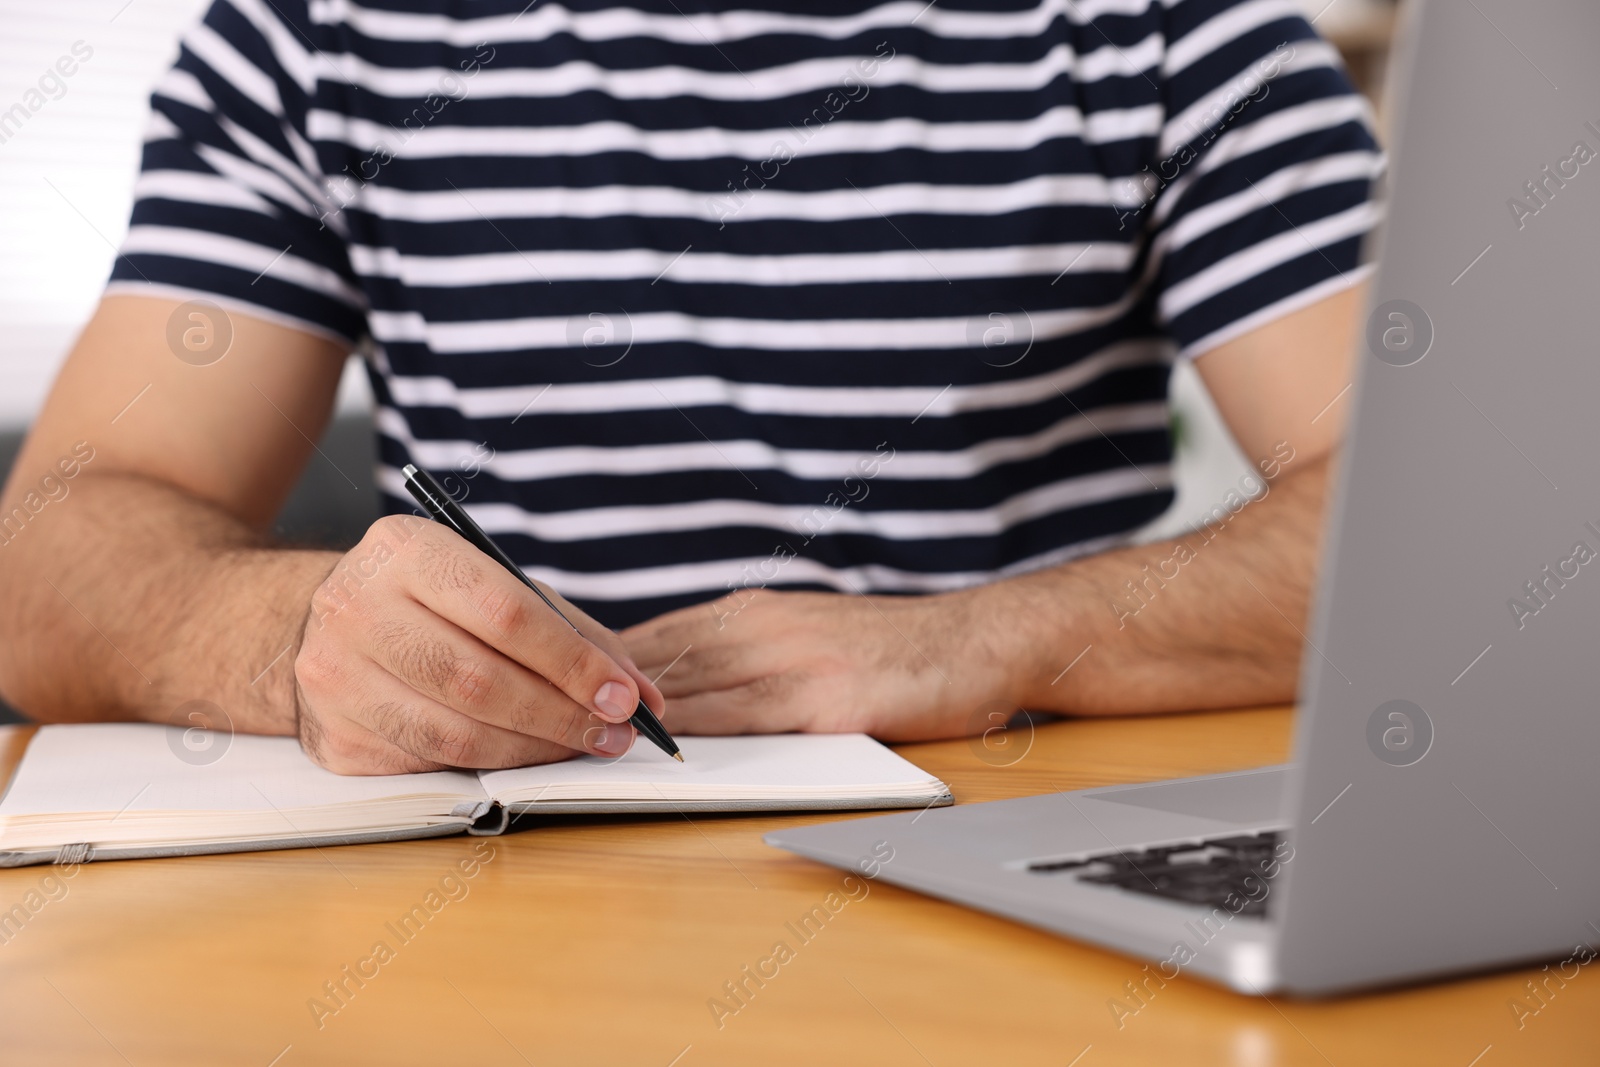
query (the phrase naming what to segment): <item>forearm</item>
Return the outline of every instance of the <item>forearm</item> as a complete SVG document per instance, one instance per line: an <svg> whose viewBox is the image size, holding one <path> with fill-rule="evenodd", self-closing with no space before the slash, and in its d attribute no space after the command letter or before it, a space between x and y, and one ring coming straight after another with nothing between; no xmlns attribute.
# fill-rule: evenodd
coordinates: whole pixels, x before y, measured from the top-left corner
<svg viewBox="0 0 1600 1067"><path fill-rule="evenodd" d="M0 538L0 696L41 721L136 720L183 722L179 708L194 699L215 703L241 732L286 734L295 731L293 666L312 593L339 559L339 553L273 547L265 536L221 510L155 480L88 469L70 482L70 492Z"/></svg>
<svg viewBox="0 0 1600 1067"><path fill-rule="evenodd" d="M1261 494L1225 519L1171 540L1117 550L969 592L961 611L976 636L972 646L1006 664L1016 705L1082 715L1200 709L1286 702L1293 700L1315 571L1329 460L1291 461Z"/></svg>

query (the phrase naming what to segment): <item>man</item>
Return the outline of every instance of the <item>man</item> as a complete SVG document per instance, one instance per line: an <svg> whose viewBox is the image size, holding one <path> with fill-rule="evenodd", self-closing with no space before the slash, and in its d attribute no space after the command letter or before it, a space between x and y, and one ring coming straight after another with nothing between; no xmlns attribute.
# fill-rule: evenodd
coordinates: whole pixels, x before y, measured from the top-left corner
<svg viewBox="0 0 1600 1067"><path fill-rule="evenodd" d="M36 718L180 721L205 700L243 731L297 734L314 759L348 774L502 766L627 749L639 694L679 733L862 729L888 739L945 737L995 725L995 709L1138 712L1282 701L1292 696L1328 462L1336 439L1378 152L1336 57L1284 0L1074 0L708 5L347 0L218 0L157 89L133 220L104 301L66 363L9 481L0 557L0 692ZM344 555L273 544L266 531L326 425L345 353L363 343L376 393L384 519ZM1128 548L1128 535L1171 503L1167 384L1173 359L1193 359L1262 480L1219 504L1212 528L1181 540ZM436 472L531 576L570 596L586 641L453 533L413 518L397 472L410 461Z"/></svg>

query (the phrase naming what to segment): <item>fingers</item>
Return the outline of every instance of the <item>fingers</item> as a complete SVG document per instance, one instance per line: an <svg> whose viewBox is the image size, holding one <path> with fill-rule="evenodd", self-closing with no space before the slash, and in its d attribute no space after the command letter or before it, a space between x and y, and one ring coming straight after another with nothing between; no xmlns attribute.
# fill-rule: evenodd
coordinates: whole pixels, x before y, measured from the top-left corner
<svg viewBox="0 0 1600 1067"><path fill-rule="evenodd" d="M685 713L682 701L690 696L735 690L751 685L770 686L772 677L794 676L802 664L812 673L849 672L863 656L873 657L871 641L864 641L859 618L852 622L848 609L866 601L837 595L743 589L712 602L680 609L624 630L619 636L644 672L650 675L667 698L676 723ZM880 611L869 617L868 626L873 629L884 626ZM811 709L811 719L826 709Z"/></svg>
<svg viewBox="0 0 1600 1067"><path fill-rule="evenodd" d="M665 715L665 696L655 683L641 671L631 658L624 655L618 659L638 685L641 696L647 706L659 719Z"/></svg>
<svg viewBox="0 0 1600 1067"><path fill-rule="evenodd" d="M639 695L648 708L659 717L664 714L665 699L655 684L639 667L618 634L595 621L560 594L538 582L545 593L588 640L597 645L629 673L638 687Z"/></svg>
<svg viewBox="0 0 1600 1067"><path fill-rule="evenodd" d="M718 735L796 732L808 728L809 717L795 698L804 687L804 679L798 675L771 675L731 689L701 692L671 700L672 731L687 735Z"/></svg>
<svg viewBox="0 0 1600 1067"><path fill-rule="evenodd" d="M527 587L450 530L432 523L415 531L398 573L406 590L419 604L549 681L571 700L611 722L624 722L633 714L640 696L638 680L596 644L568 626ZM574 625L602 629L575 607L567 615Z"/></svg>
<svg viewBox="0 0 1600 1067"><path fill-rule="evenodd" d="M770 650L763 647L764 636L754 630L737 635L712 633L695 635L699 640L684 640L684 628L675 627L663 633L635 627L623 632L622 638L639 663L641 670L653 677L662 694L671 699L701 691L730 689L750 681L772 666Z"/></svg>
<svg viewBox="0 0 1600 1067"><path fill-rule="evenodd" d="M339 709L335 715L366 732L371 739L351 737L335 740L343 723L334 723L324 739L324 747L332 743L336 750L329 754L337 758L347 755L370 764L373 740L383 742L415 763L406 769L473 768L506 768L566 759L576 753L566 746L473 719L414 690L386 672L374 671L367 692L367 703L357 708Z"/></svg>
<svg viewBox="0 0 1600 1067"><path fill-rule="evenodd" d="M568 617L574 620L585 637L597 645L624 669L635 682L641 699L658 717L664 713L665 699L653 680L643 672L629 653L619 635L595 622L580 612L576 615L568 613ZM564 601L559 601L564 612L568 611ZM578 612L574 607L571 612Z"/></svg>
<svg viewBox="0 0 1600 1067"><path fill-rule="evenodd" d="M364 651L378 666L430 700L471 719L523 735L543 739L564 747L614 758L628 751L634 730L626 724L609 724L537 674L413 602L401 600L391 610L388 618L368 632ZM453 765L490 766L485 762Z"/></svg>
<svg viewBox="0 0 1600 1067"><path fill-rule="evenodd" d="M624 630L619 635L626 650L647 673L654 676L671 665L685 650L697 644L703 647L722 635L717 623L717 602L679 609Z"/></svg>
<svg viewBox="0 0 1600 1067"><path fill-rule="evenodd" d="M297 732L303 749L319 765L338 774L351 775L384 775L423 772L445 769L441 763L416 757L399 749L359 724L341 717L325 723L320 712L313 710L303 696L297 719Z"/></svg>

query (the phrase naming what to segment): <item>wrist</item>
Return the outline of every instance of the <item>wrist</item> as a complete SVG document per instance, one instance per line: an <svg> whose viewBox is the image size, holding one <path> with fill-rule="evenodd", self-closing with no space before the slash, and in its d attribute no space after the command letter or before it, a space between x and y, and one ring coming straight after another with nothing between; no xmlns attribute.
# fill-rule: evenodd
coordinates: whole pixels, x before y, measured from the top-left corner
<svg viewBox="0 0 1600 1067"><path fill-rule="evenodd" d="M1094 655L1109 614L1100 619L1093 610L1100 603L1067 568L1058 568L980 586L954 594L965 599L962 614L972 621L964 647L970 650L980 669L993 679L994 699L1032 710L1068 712L1076 709L1072 696L1078 687L1068 683Z"/></svg>
<svg viewBox="0 0 1600 1067"><path fill-rule="evenodd" d="M1051 642L1048 635L1058 627L1052 617L1059 612L1045 609L1046 598L1038 595L1033 576L990 583L939 595L940 607L951 623L946 629L950 661L967 681L968 697L984 704L1004 702L1015 707L1034 707L1037 695L1053 674L1043 674L1052 660L1059 657L1060 641Z"/></svg>
<svg viewBox="0 0 1600 1067"><path fill-rule="evenodd" d="M238 732L274 735L296 734L298 703L295 663L306 637L314 592L328 577L342 557L338 552L314 549L249 547L227 551L214 560L219 587L229 592L216 600L222 617L244 623L228 641L228 657L244 669L216 688ZM196 648L208 643L206 637L195 633L190 639ZM218 615L204 623L209 629Z"/></svg>

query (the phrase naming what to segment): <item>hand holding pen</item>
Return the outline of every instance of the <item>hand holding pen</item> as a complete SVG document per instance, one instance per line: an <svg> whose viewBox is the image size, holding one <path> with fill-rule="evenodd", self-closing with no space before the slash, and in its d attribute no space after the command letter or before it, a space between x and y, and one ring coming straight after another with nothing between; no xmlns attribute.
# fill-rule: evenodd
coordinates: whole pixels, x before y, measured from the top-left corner
<svg viewBox="0 0 1600 1067"><path fill-rule="evenodd" d="M450 527L481 552L493 559L535 593L544 604L582 638L583 633L537 584L530 580L510 558L443 489L429 474L413 465L403 468L407 490L436 521ZM643 699L639 698L630 719L631 724L663 751L681 763L683 758L675 742Z"/></svg>
<svg viewBox="0 0 1600 1067"><path fill-rule="evenodd" d="M346 774L389 774L457 767L478 769L520 766L570 758L574 751L615 758L630 750L641 705L661 711L662 695L635 667L617 636L554 594L540 589L443 523L396 514L374 522L361 542L340 559L312 595L294 668L297 730L305 750L322 766Z"/></svg>

